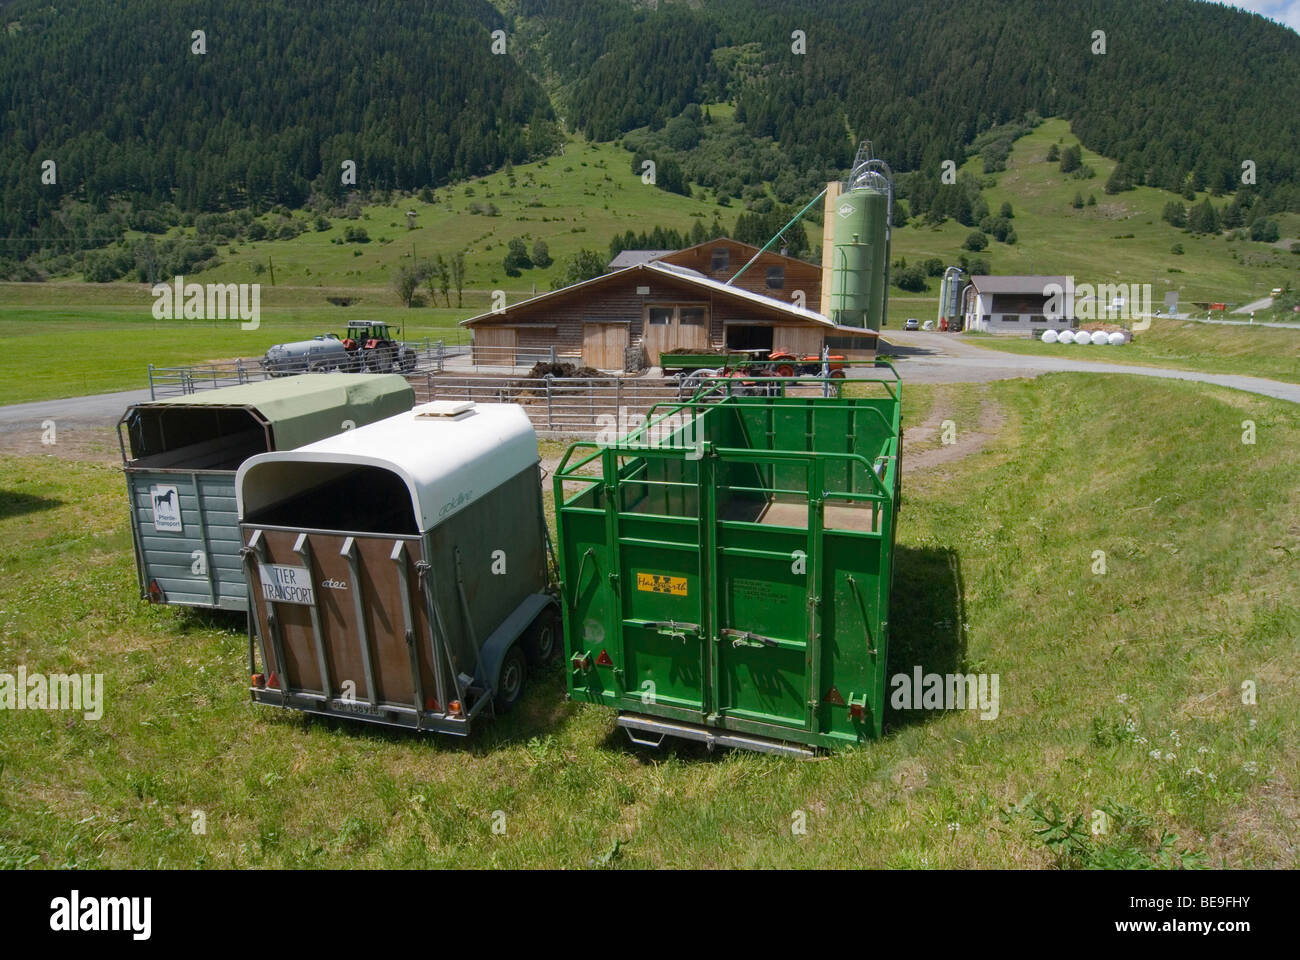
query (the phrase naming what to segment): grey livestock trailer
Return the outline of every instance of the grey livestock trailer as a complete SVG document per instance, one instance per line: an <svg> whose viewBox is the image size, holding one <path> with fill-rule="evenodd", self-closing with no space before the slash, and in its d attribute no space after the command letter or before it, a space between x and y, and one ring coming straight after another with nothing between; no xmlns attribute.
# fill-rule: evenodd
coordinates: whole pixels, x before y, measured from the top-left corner
<svg viewBox="0 0 1300 960"><path fill-rule="evenodd" d="M415 392L400 375L312 374L234 386L187 396L134 404L117 424L130 504L130 518L141 596L151 602L230 610L247 610L247 593L240 559L235 496L235 471L246 458L258 453L296 447L412 408Z"/></svg>
<svg viewBox="0 0 1300 960"><path fill-rule="evenodd" d="M431 732L468 735L476 717L508 711L521 694L529 662L544 663L558 650L557 602L548 590L546 531L541 498L537 439L526 413L517 405L438 401L292 451L261 454L243 464L236 480L244 561L256 630L248 645L252 700L262 704Z"/></svg>

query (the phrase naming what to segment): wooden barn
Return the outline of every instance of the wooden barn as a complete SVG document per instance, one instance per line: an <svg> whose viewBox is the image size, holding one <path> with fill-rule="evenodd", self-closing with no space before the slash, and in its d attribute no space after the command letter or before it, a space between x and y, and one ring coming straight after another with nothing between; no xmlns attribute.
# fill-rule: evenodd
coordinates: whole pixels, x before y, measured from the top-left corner
<svg viewBox="0 0 1300 960"><path fill-rule="evenodd" d="M768 297L815 309L820 305L822 285L822 268L818 265L767 250L736 279L734 285ZM655 258L661 262L689 268L710 278L724 282L728 281L758 253L760 248L727 238L720 238L677 251L665 253Z"/></svg>
<svg viewBox="0 0 1300 960"><path fill-rule="evenodd" d="M661 353L678 348L782 350L804 355L819 354L825 345L835 354L861 360L875 357L875 331L835 327L827 318L786 299L795 290L803 290L805 301L820 301L820 268L775 253L758 261L733 286L725 283L758 249L729 240L717 240L639 263L463 321L473 332L474 346L494 348L490 356L499 363L505 348L538 352L555 346L560 355L582 359L583 364L604 370L624 370L628 348L639 348L642 363L657 364ZM781 290L768 287L769 280L782 283ZM781 274L766 272L780 266Z"/></svg>

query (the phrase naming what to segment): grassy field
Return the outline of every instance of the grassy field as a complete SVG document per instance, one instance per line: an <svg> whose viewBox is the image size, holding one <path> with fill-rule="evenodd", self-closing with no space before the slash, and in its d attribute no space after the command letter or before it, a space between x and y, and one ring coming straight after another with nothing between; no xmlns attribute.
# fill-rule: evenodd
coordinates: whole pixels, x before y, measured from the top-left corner
<svg viewBox="0 0 1300 960"><path fill-rule="evenodd" d="M40 327L43 333L23 341L23 349L12 349L0 355L0 405L146 387L148 363L162 367L259 355L275 343L305 338L326 331L341 332L346 324L338 310L311 308L264 310L259 330L244 331L231 321L155 321L148 312L126 307L103 307L91 309L31 308L6 312L9 321ZM417 324L406 323L403 335L410 339L432 338L465 339L453 320L434 316L426 310ZM364 318L398 323L418 319L405 310L386 308L367 312Z"/></svg>
<svg viewBox="0 0 1300 960"><path fill-rule="evenodd" d="M562 702L560 666L535 679L518 711L458 743L285 714L248 704L244 635L238 622L149 607L137 601L121 476L112 466L38 458L0 458L0 671L104 673L106 705L102 719L24 710L5 717L0 747L0 865L38 867L860 866L901 868L1221 865L1295 868L1300 801L1297 682L1300 659L1300 475L1300 423L1294 406L1238 392L1134 378L1059 375L966 388L1004 420L983 448L941 470L905 473L889 672L959 669L1000 675L1000 716L985 722L972 712L888 716L883 741L812 762L683 747L643 754L627 746L607 710ZM964 434L976 405L926 387L905 388L907 426L949 415ZM1256 424L1256 444L1242 444L1242 421ZM796 810L806 815L807 834L791 832ZM1257 704L1242 703L1245 682L1258 688ZM1105 812L1106 833L1091 833L1096 810ZM504 812L505 834L493 833L494 811Z"/></svg>
<svg viewBox="0 0 1300 960"><path fill-rule="evenodd" d="M1056 356L1084 360L1159 366L1213 373L1251 375L1300 384L1300 331L1263 327L1231 327L1157 318L1149 329L1136 334L1133 342L1118 348L1049 344L1027 338L967 332L961 335L964 340L980 346L1023 355Z"/></svg>

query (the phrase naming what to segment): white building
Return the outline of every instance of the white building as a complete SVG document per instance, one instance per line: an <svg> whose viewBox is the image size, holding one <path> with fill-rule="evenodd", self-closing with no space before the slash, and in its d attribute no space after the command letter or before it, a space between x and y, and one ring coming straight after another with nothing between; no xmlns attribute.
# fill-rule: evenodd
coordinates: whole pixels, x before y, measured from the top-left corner
<svg viewBox="0 0 1300 960"><path fill-rule="evenodd" d="M1015 333L1026 335L1033 331L1071 329L1072 321L1061 315L1054 316L1046 304L1054 292L1050 289L1054 284L1058 292L1065 287L1067 280L1064 276L1000 276L978 275L973 277L962 293L962 311L965 329L993 333Z"/></svg>

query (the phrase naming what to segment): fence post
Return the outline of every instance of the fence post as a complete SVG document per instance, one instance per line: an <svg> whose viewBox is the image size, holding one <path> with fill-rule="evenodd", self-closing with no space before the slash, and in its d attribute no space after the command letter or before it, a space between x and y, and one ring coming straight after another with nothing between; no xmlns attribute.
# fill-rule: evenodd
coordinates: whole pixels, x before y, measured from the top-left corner
<svg viewBox="0 0 1300 960"><path fill-rule="evenodd" d="M623 378L620 376L615 379L615 414L616 434L620 434L623 432L625 423L623 400L622 392Z"/></svg>
<svg viewBox="0 0 1300 960"><path fill-rule="evenodd" d="M555 344L550 345L550 362L555 365L558 361L557 356L557 348Z"/></svg>
<svg viewBox="0 0 1300 960"><path fill-rule="evenodd" d="M548 430L553 430L552 390L552 385L553 375L549 373L545 375L547 409L547 426Z"/></svg>
<svg viewBox="0 0 1300 960"><path fill-rule="evenodd" d="M154 366L151 362L148 366L148 378L151 400L155 400L157 399L155 391L154 380Z"/></svg>

